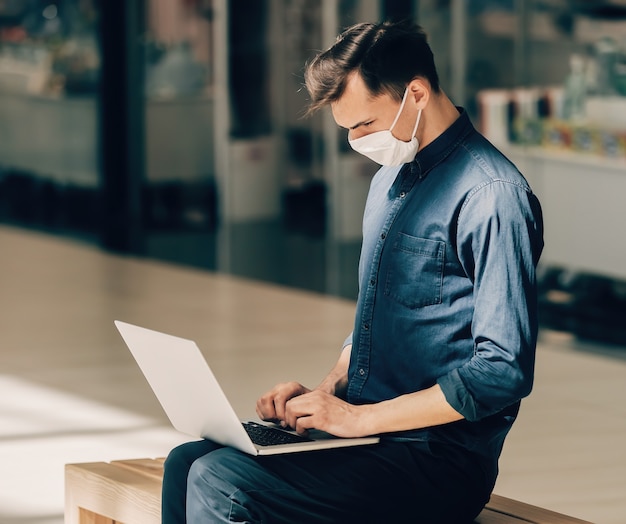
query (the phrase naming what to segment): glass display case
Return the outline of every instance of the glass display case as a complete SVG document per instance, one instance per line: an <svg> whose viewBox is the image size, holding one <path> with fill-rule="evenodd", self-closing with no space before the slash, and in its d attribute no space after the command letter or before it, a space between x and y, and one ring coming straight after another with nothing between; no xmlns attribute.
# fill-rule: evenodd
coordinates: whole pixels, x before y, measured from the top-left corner
<svg viewBox="0 0 626 524"><path fill-rule="evenodd" d="M8 0L0 4L0 190L0 215L9 219L47 225L60 224L86 231L95 226L93 195L100 182L97 153L98 133L98 95L100 75L100 53L98 37L98 8L93 0L45 2L34 0Z"/></svg>
<svg viewBox="0 0 626 524"><path fill-rule="evenodd" d="M546 219L546 247L541 263L625 279L626 246L610 239L621 238L626 175L626 0L426 0L364 1L262 0L243 18L244 0L58 0L5 0L0 3L0 220L89 234L111 247L267 279L287 279L291 257L323 261L327 269L323 282L315 282L316 289L353 297L354 289L341 288L336 267L357 265L364 202L376 165L351 150L328 111L302 119L308 95L302 85L304 64L350 23L405 17L416 19L428 32L444 90L457 105L464 106L477 126L520 167L541 199ZM258 257L242 255L237 245L259 245Z"/></svg>
<svg viewBox="0 0 626 524"><path fill-rule="evenodd" d="M146 0L144 6L144 30L141 37L144 54L144 87L145 175L142 207L146 232L200 230L212 230L216 222L214 111L213 73L214 57L213 29L214 15L210 1L183 2L164 0Z"/></svg>
<svg viewBox="0 0 626 524"><path fill-rule="evenodd" d="M514 56L518 57L514 84L495 82L478 90L476 95L478 118L485 134L513 159L531 182L543 204L546 226L546 247L542 258L543 264L625 280L626 271L622 262L626 254L626 245L612 240L620 237L624 216L623 196L626 191L626 92L624 88L624 67L626 63L626 3L621 1L603 1L593 2L552 0L548 1L517 2L508 9L485 8L479 15L482 29L493 38L508 39L515 33Z"/></svg>
<svg viewBox="0 0 626 524"><path fill-rule="evenodd" d="M469 103L483 132L518 166L540 198L544 216L545 246L540 265L540 314L544 325L573 333L584 338L623 343L620 328L626 308L626 244L621 240L626 219L626 92L624 84L626 57L626 3L622 0L544 0L520 1L512 2L478 2L467 18L476 32L468 35L468 92L475 94ZM500 68L486 64L482 49L487 49L486 56L498 56L492 63ZM474 39L489 41L489 47L475 48Z"/></svg>

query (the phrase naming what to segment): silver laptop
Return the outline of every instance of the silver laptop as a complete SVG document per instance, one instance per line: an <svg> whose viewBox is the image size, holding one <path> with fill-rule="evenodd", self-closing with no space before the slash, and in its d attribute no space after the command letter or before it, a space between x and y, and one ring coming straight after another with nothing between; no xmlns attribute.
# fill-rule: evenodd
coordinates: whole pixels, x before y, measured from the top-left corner
<svg viewBox="0 0 626 524"><path fill-rule="evenodd" d="M209 439L226 446L230 446L252 455L267 455L378 443L379 437L353 438L347 439L339 438L314 429L305 437L264 422L240 421L195 342L115 320L115 324L175 429L190 436Z"/></svg>

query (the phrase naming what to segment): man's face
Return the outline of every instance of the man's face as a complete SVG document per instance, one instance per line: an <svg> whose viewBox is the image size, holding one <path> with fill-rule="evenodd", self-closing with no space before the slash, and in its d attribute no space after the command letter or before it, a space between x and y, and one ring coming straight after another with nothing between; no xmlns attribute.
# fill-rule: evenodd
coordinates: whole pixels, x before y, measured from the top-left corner
<svg viewBox="0 0 626 524"><path fill-rule="evenodd" d="M336 122L339 126L349 130L348 139L353 140L378 131L389 130L399 110L401 103L385 93L373 98L359 74L354 73L349 77L342 97L331 105L331 111ZM401 114L392 132L395 137L406 142L411 140L411 136L418 112L410 93Z"/></svg>

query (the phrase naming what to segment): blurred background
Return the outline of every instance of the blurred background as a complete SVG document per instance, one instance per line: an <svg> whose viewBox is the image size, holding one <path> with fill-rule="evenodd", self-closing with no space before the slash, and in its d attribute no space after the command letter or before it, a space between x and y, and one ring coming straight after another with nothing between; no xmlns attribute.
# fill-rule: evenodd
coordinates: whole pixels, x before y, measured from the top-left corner
<svg viewBox="0 0 626 524"><path fill-rule="evenodd" d="M327 113L301 118L307 99L302 76L304 63L318 50L328 46L342 28L359 21L412 18L428 31L445 89L457 105L466 107L478 128L516 162L542 200L546 216L546 249L541 266L543 322L611 342L626 343L620 320L626 311L626 247L621 239L626 184L626 0L128 0L0 0L0 222L72 237L112 251L160 259L355 299L361 212L375 165L352 151Z"/></svg>
<svg viewBox="0 0 626 524"><path fill-rule="evenodd" d="M359 21L412 18L427 29L445 89L457 105L465 106L478 127L516 162L542 200L546 215L546 249L542 264L542 321L613 342L626 342L620 323L625 308L626 248L621 240L626 158L626 1L620 0L128 0L0 0L0 222L76 238L115 252L128 253L255 278L353 299L356 295L355 269L359 251L360 219L369 182L377 166L352 151L327 113L301 118L307 99L302 76L304 63L318 50L328 46L342 28Z"/></svg>
<svg viewBox="0 0 626 524"><path fill-rule="evenodd" d="M118 317L198 340L239 411L275 381L294 378L310 385L329 369L353 318L363 205L376 165L353 151L327 110L303 119L308 96L302 85L304 64L346 27L356 22L411 18L428 32L444 90L457 105L465 107L476 127L518 165L543 203L546 247L539 267L541 332L535 390L508 441L497 493L599 522L621 524L625 515L624 478L626 301L626 0L0 0L0 392L0 524L61 524L64 463L163 455L184 437L173 431L110 322Z"/></svg>

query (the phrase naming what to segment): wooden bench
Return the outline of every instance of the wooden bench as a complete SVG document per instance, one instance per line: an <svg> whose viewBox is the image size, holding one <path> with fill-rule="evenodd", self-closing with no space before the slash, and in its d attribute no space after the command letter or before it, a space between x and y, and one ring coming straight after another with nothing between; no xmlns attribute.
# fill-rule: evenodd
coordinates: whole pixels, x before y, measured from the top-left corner
<svg viewBox="0 0 626 524"><path fill-rule="evenodd" d="M118 461L75 464L68 464L65 468L65 524L160 524L160 511L161 487L164 459L136 459ZM591 524L591 523L494 494L488 504L475 521L475 524L520 524L524 523L543 524Z"/></svg>

